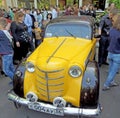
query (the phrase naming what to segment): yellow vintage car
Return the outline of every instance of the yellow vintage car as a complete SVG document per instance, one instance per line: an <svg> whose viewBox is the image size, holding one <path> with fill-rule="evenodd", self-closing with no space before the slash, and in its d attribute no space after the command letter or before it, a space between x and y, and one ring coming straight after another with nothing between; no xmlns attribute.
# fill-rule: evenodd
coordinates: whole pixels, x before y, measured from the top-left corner
<svg viewBox="0 0 120 118"><path fill-rule="evenodd" d="M21 62L17 68L14 76L13 89L8 92L8 99L14 102L17 107L20 105L24 105L33 110L56 115L63 116L69 114L69 115L86 116L95 116L100 114L101 110L99 103L99 83L100 85L99 78L100 78L99 73L98 63L94 60L96 43L94 24L94 19L89 16L79 16L81 17L73 16L62 16L64 17L59 17L52 20L48 23L45 29L44 34L44 39L42 43L38 47L25 61Z"/></svg>

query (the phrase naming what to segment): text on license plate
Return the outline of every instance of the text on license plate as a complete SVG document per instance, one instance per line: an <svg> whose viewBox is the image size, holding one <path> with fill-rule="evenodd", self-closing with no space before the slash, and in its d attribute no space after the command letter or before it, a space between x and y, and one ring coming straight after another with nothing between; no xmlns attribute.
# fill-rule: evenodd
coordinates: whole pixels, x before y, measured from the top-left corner
<svg viewBox="0 0 120 118"><path fill-rule="evenodd" d="M46 113L51 114L62 116L64 116L64 110L59 108L57 109L50 108L46 107L40 105L40 103L29 103L28 106L28 108L33 110L42 112Z"/></svg>

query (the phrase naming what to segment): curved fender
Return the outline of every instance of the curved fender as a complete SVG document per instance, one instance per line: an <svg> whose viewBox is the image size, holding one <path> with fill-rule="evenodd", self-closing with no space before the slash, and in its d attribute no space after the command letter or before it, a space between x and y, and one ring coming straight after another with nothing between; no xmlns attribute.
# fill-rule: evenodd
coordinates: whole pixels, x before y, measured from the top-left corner
<svg viewBox="0 0 120 118"><path fill-rule="evenodd" d="M20 97L23 97L24 96L23 89L24 80L25 68L25 64L21 63L16 69L13 81L13 89L16 94Z"/></svg>
<svg viewBox="0 0 120 118"><path fill-rule="evenodd" d="M87 65L83 78L82 83L81 93L80 106L84 108L95 107L97 107L99 99L99 84L100 84L99 80L100 76L99 78L100 74L99 76L99 70L97 62L93 61L92 62L90 61Z"/></svg>

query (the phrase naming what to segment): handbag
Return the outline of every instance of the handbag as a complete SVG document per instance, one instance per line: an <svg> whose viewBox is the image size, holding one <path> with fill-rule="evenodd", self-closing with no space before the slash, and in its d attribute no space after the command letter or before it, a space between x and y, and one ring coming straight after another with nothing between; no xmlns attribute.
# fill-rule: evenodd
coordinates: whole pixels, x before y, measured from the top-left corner
<svg viewBox="0 0 120 118"><path fill-rule="evenodd" d="M20 36L23 41L28 42L30 41L30 37L27 31L23 31L25 32L22 32L21 36Z"/></svg>

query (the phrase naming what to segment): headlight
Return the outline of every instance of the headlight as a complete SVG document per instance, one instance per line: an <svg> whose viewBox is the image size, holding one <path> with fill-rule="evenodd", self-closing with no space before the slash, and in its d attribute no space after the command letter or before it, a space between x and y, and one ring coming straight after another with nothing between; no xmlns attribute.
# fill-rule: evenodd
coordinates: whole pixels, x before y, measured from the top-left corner
<svg viewBox="0 0 120 118"><path fill-rule="evenodd" d="M79 77L80 76L82 72L80 67L78 66L72 66L69 71L70 76L74 77L75 78Z"/></svg>
<svg viewBox="0 0 120 118"><path fill-rule="evenodd" d="M26 63L26 69L30 72L34 72L35 71L35 67L34 64L31 63L31 62L27 62L29 63Z"/></svg>

